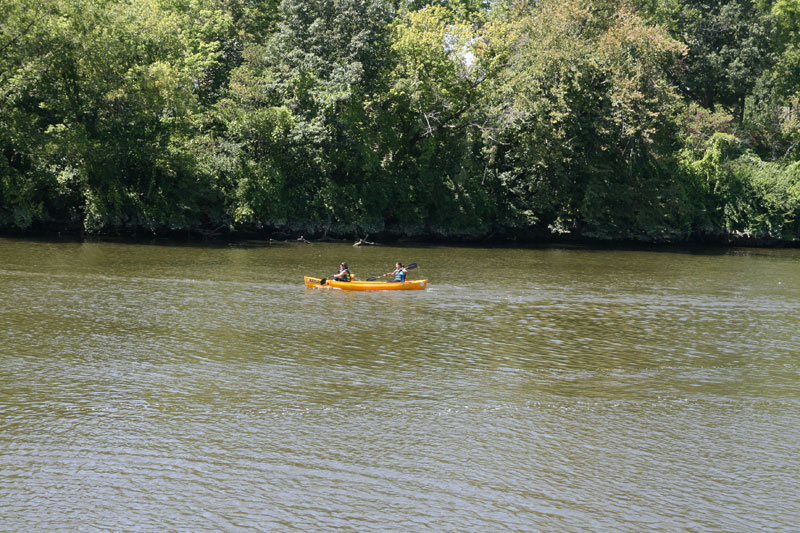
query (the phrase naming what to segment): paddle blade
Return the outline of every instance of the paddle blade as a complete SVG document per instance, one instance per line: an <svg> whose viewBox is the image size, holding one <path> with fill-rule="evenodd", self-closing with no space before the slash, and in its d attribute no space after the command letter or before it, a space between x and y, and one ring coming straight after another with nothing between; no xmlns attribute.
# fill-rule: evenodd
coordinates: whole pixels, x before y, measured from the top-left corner
<svg viewBox="0 0 800 533"><path fill-rule="evenodd" d="M376 281L377 279L377 277L370 277L365 280L367 281Z"/></svg>
<svg viewBox="0 0 800 533"><path fill-rule="evenodd" d="M417 263L413 263L405 267L407 270L414 269L418 267Z"/></svg>

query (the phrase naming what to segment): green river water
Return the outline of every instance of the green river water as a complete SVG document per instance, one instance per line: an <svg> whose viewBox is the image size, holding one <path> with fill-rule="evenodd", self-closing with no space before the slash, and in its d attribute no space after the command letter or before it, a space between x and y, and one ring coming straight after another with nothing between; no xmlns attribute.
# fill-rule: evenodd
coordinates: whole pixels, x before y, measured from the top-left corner
<svg viewBox="0 0 800 533"><path fill-rule="evenodd" d="M0 238L0 531L731 531L798 530L800 509L800 250L626 250L486 248L247 242L221 246L54 242ZM344 259L360 279L390 271L395 261L420 264L408 278L430 280L426 291L358 293L303 287L303 275L330 276Z"/></svg>

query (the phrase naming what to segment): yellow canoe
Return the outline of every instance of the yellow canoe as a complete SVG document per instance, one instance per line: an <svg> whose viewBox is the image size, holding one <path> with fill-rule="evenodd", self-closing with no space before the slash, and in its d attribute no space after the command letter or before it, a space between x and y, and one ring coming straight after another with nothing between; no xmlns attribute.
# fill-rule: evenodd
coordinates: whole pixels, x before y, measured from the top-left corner
<svg viewBox="0 0 800 533"><path fill-rule="evenodd" d="M387 290L423 290L428 286L427 280L408 280L404 282L370 281L354 281L348 282L328 280L323 280L319 278L304 276L304 280L306 287L313 288L331 288L356 291Z"/></svg>

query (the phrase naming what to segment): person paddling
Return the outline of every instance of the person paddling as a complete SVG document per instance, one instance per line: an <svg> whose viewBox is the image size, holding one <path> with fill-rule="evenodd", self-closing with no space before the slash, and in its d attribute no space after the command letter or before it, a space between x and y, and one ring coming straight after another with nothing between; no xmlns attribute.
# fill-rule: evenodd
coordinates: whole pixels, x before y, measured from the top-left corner
<svg viewBox="0 0 800 533"><path fill-rule="evenodd" d="M340 268L337 274L333 275L332 278L337 281L350 282L352 279L352 275L346 262L342 262L340 265Z"/></svg>
<svg viewBox="0 0 800 533"><path fill-rule="evenodd" d="M404 282L407 274L407 270L402 263L398 262L397 261L395 270L389 273L384 274L383 276L394 276L394 279L389 282Z"/></svg>

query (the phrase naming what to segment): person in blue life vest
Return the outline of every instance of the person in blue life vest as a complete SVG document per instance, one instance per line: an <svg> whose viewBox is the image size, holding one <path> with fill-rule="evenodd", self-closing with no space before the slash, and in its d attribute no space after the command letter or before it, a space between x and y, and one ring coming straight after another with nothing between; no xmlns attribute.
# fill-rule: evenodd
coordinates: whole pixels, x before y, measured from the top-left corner
<svg viewBox="0 0 800 533"><path fill-rule="evenodd" d="M394 279L389 282L404 282L407 274L407 270L402 263L398 262L397 261L395 270L389 273L384 274L384 276L394 276Z"/></svg>
<svg viewBox="0 0 800 533"><path fill-rule="evenodd" d="M339 272L331 277L335 280L338 281L350 282L352 279L352 275L346 262L342 262L340 265Z"/></svg>

